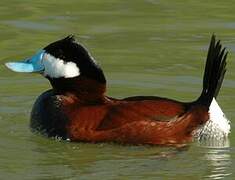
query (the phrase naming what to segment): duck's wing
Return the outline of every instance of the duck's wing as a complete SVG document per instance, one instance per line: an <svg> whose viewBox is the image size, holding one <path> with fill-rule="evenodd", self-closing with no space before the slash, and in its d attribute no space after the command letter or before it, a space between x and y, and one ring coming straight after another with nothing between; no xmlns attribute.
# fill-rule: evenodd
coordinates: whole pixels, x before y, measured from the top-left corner
<svg viewBox="0 0 235 180"><path fill-rule="evenodd" d="M121 104L111 107L107 113L104 117L99 126L96 130L94 134L96 134L100 141L108 141L112 140L120 143L143 144L179 144L188 142L192 140L194 130L204 123L208 120L208 112L206 107L202 106L191 106L188 110L187 104L181 103L174 101L164 99L154 100L129 101L123 102Z"/></svg>
<svg viewBox="0 0 235 180"><path fill-rule="evenodd" d="M106 129L115 128L124 124L133 122L142 121L164 122L173 121L184 114L187 110L188 109L188 105L189 104L176 101L163 98L153 97L143 97L137 96L139 97L132 97L124 99L122 101L115 105L111 107L110 108L99 127L101 129Z"/></svg>

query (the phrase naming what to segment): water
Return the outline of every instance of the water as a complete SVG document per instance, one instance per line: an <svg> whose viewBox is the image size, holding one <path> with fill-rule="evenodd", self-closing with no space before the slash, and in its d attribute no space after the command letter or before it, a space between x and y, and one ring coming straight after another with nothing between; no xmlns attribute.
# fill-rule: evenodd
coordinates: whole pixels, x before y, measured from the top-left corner
<svg viewBox="0 0 235 180"><path fill-rule="evenodd" d="M108 1L82 0L78 1L72 0L50 1L46 0L36 1L23 0L19 1L13 0L9 1L1 0L0 5L0 47L1 51L0 84L0 179L125 179L223 179L234 179L235 166L233 166L235 153L234 137L235 99L235 75L233 71L235 64L233 60L235 49L235 34L234 11L235 6L233 1L218 1L214 0L206 1L160 0L130 1L112 0ZM232 131L228 141L222 146L193 143L188 146L179 148L171 147L123 146L112 144L91 144L62 142L48 139L32 133L28 127L29 115L33 103L38 95L50 87L48 82L38 74L19 74L11 72L4 67L3 63L12 60L19 59L30 56L49 43L72 33L86 46L101 65L106 75L108 82L108 94L116 98L137 95L152 95L165 96L179 100L188 101L195 99L200 94L206 53L210 37L213 32L219 37L230 52L227 74L218 99L219 103L228 117L232 122Z"/></svg>

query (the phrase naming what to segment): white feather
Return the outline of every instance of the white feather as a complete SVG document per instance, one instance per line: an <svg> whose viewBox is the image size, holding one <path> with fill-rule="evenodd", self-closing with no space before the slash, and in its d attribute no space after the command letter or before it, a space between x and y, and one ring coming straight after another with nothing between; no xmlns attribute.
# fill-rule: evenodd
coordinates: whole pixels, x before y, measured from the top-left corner
<svg viewBox="0 0 235 180"><path fill-rule="evenodd" d="M213 100L210 106L209 110L210 120L214 123L218 125L218 126L221 130L222 131L227 135L229 134L230 130L230 125L229 121L226 117L225 115L222 111L217 102L214 97Z"/></svg>
<svg viewBox="0 0 235 180"><path fill-rule="evenodd" d="M58 78L62 77L66 78L70 78L74 77L79 76L80 72L78 67L77 66L74 62L66 62L61 59L55 57L47 53L45 53L43 57L43 63L45 68L44 72L44 76L48 76L52 78Z"/></svg>
<svg viewBox="0 0 235 180"><path fill-rule="evenodd" d="M206 122L207 123L197 130L196 135L199 139L212 139L210 138L217 139L223 139L227 137L230 132L230 122L222 111L215 99L214 97L213 100L209 108L209 120Z"/></svg>

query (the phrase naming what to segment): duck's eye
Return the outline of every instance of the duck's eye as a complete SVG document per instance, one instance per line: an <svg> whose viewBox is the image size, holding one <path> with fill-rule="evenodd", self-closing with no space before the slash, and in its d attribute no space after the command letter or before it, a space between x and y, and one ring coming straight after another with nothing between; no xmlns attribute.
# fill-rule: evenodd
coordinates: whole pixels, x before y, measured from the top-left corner
<svg viewBox="0 0 235 180"><path fill-rule="evenodd" d="M29 63L30 61L30 59L28 59L24 62Z"/></svg>

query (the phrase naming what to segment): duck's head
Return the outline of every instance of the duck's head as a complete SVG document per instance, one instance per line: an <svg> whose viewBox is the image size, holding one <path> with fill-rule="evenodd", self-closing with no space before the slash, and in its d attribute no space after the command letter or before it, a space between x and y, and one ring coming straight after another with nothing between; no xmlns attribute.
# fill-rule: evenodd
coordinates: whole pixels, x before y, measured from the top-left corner
<svg viewBox="0 0 235 180"><path fill-rule="evenodd" d="M23 61L17 62L9 62L5 65L10 69L16 72L26 72L31 73L36 72L41 74L48 79L49 79L54 89L61 91L67 90L84 89L82 86L81 82L85 83L84 86L90 86L88 82L89 80L97 84L105 84L106 82L105 77L102 70L91 55L89 53L82 45L75 40L74 36L69 36L65 38L52 43L47 46L41 50L32 57Z"/></svg>

